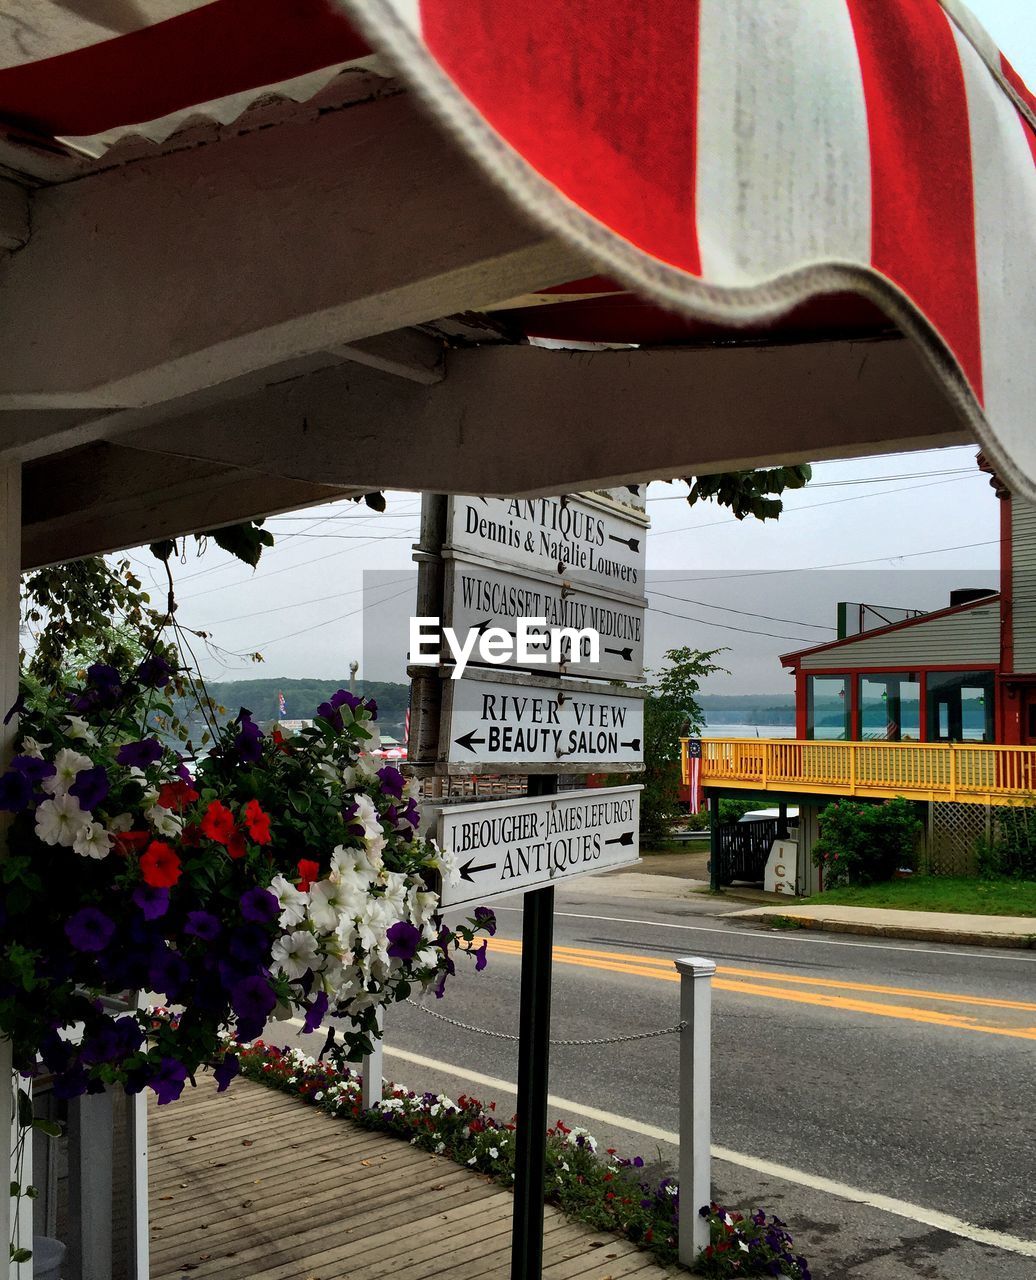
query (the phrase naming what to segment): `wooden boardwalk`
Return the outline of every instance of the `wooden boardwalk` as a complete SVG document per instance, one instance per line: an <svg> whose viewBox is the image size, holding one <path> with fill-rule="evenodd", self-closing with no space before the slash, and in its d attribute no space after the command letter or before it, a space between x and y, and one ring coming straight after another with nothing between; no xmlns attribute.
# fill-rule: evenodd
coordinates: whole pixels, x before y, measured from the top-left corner
<svg viewBox="0 0 1036 1280"><path fill-rule="evenodd" d="M169 1107L150 1107L151 1278L157 1280L218 1278L225 1280L430 1280L454 1272L487 1280L508 1280L512 1194L486 1177L384 1135L371 1133L262 1086L238 1079L225 1097L203 1086ZM544 1276L554 1280L659 1280L679 1273L662 1267L630 1243L569 1221L555 1209L547 1208Z"/></svg>

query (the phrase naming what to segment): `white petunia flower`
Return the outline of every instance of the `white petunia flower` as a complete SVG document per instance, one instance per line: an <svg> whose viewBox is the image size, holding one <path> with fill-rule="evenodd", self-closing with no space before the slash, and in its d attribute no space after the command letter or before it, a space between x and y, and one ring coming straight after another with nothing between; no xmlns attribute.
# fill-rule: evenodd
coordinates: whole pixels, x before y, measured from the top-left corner
<svg viewBox="0 0 1036 1280"><path fill-rule="evenodd" d="M342 770L341 777L346 786L353 787L374 782L380 769L384 767L384 762L364 750L359 755L354 765L349 766Z"/></svg>
<svg viewBox="0 0 1036 1280"><path fill-rule="evenodd" d="M364 838L368 840L383 836L380 816L375 805L369 796L359 792L353 798L356 808L356 813L349 819L350 825L362 825Z"/></svg>
<svg viewBox="0 0 1036 1280"><path fill-rule="evenodd" d="M277 875L271 882L269 889L276 897L281 909L279 922L282 927L300 924L306 915L307 895L281 875Z"/></svg>
<svg viewBox="0 0 1036 1280"><path fill-rule="evenodd" d="M407 900L409 920L415 927L419 927L434 916L438 908L439 898L437 894L416 886L411 888Z"/></svg>
<svg viewBox="0 0 1036 1280"><path fill-rule="evenodd" d="M100 860L107 856L112 846L112 838L102 824L97 822L91 822L81 827L72 845L74 852L82 856Z"/></svg>
<svg viewBox="0 0 1036 1280"><path fill-rule="evenodd" d="M323 933L331 933L337 928L339 921L339 903L340 887L327 880L312 884L309 893L309 916L315 927Z"/></svg>
<svg viewBox="0 0 1036 1280"><path fill-rule="evenodd" d="M97 745L97 736L83 717L74 715L66 717L67 731L69 737L82 741L89 745Z"/></svg>
<svg viewBox="0 0 1036 1280"><path fill-rule="evenodd" d="M497 1147L492 1147L488 1149L488 1154L491 1159L495 1160L499 1158L499 1151Z"/></svg>
<svg viewBox="0 0 1036 1280"><path fill-rule="evenodd" d="M277 938L272 947L271 956L275 967L290 980L301 979L309 969L317 970L320 966L317 941L313 934L306 930L297 930L288 935Z"/></svg>
<svg viewBox="0 0 1036 1280"><path fill-rule="evenodd" d="M90 815L82 810L77 799L67 794L61 794L52 799L42 802L36 812L35 833L45 844L71 847L81 831L90 820Z"/></svg>
<svg viewBox="0 0 1036 1280"><path fill-rule="evenodd" d="M155 804L145 809L145 816L157 833L167 837L176 837L182 831L183 823L182 817L171 810Z"/></svg>
<svg viewBox="0 0 1036 1280"><path fill-rule="evenodd" d="M74 782L77 774L81 771L93 768L93 762L91 758L68 748L62 748L57 754L54 760L56 774L42 781L42 789L54 796L64 796Z"/></svg>
<svg viewBox="0 0 1036 1280"><path fill-rule="evenodd" d="M22 740L19 754L38 759L43 759L43 750L50 747L50 743L42 743L30 736L26 736Z"/></svg>
<svg viewBox="0 0 1036 1280"><path fill-rule="evenodd" d="M134 819L132 815L128 813L122 813L110 819L107 825L111 831L118 833L126 832L132 829L134 824Z"/></svg>
<svg viewBox="0 0 1036 1280"><path fill-rule="evenodd" d="M435 851L435 855L431 863L441 874L444 884L449 885L456 885L460 883L459 859L452 850L441 848L433 839L430 843Z"/></svg>
<svg viewBox="0 0 1036 1280"><path fill-rule="evenodd" d="M422 794L422 784L420 779L416 778L412 778L405 781L403 792L403 797L404 801L412 799L416 801L420 801Z"/></svg>
<svg viewBox="0 0 1036 1280"><path fill-rule="evenodd" d="M421 949L416 953L415 960L415 965L419 968L436 969L438 964L438 953L431 948L426 947Z"/></svg>

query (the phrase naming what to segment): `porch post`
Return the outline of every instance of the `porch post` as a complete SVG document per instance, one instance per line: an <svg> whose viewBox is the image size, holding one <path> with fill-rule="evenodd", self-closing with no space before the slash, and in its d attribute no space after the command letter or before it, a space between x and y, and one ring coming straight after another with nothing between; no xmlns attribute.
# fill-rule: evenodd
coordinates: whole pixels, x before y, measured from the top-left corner
<svg viewBox="0 0 1036 1280"><path fill-rule="evenodd" d="M2 463L0 467L0 721L16 699L18 686L20 541L21 537L21 467L19 463ZM2 1041L0 1050L0 1187L7 1186L14 1180L11 1159L11 1139L16 1098L12 1084L10 1045ZM10 1242L13 1201L7 1194L0 1194L0 1247ZM19 1217L22 1238L16 1244L31 1248L32 1222L32 1201L26 1198L22 1202ZM14 719L7 726L0 725L0 765L4 765L9 757L17 723ZM9 1274L22 1280L31 1275L31 1263L23 1265L11 1264ZM5 830L7 815L0 815L0 858L5 854ZM9 1273L0 1265L0 1276Z"/></svg>

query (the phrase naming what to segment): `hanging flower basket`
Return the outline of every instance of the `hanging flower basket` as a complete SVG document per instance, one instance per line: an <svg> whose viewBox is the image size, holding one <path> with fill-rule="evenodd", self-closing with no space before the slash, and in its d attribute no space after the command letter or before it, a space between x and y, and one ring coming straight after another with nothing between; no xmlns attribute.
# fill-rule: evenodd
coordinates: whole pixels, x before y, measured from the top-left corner
<svg viewBox="0 0 1036 1280"><path fill-rule="evenodd" d="M246 709L216 733L213 749L192 767L152 730L156 718L172 714L163 694L172 672L163 658L150 657L130 677L97 662L73 688L23 690L16 754L0 780L0 808L13 814L0 873L0 1034L11 1038L16 1068L52 1072L57 1096L70 1097L117 1082L133 1092L150 1086L163 1104L176 1098L201 1067L211 1066L221 1091L239 1071L237 1054L225 1048L228 1031L243 1043L257 1038L270 1015L299 1015L310 1032L331 1016L343 1020L331 1056L356 1060L372 1047L379 1007L405 998L415 984L441 995L459 948L485 966L485 944L476 935L492 928L492 913L483 910L464 927L445 929L438 914L437 879L457 876L451 855L418 837L416 786L370 752L378 746L375 703L340 690L319 707L313 725L290 738L263 733ZM126 990L150 993L151 1001L177 1010L176 1018L152 1018L142 1010L111 1016L101 998Z"/></svg>

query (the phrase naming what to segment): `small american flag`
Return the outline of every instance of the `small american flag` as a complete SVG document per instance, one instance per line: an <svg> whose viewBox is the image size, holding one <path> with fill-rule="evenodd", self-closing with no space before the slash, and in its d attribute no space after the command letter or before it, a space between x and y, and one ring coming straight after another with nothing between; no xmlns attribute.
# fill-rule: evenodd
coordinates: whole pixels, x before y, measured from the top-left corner
<svg viewBox="0 0 1036 1280"><path fill-rule="evenodd" d="M282 692L278 690L278 695L279 715L283 718L286 714L286 704L284 696Z"/></svg>
<svg viewBox="0 0 1036 1280"><path fill-rule="evenodd" d="M687 746L687 770L688 806L690 814L696 814L700 812L703 802L703 794L701 781L702 771L702 748L701 739L688 739Z"/></svg>
<svg viewBox="0 0 1036 1280"><path fill-rule="evenodd" d="M409 701L405 712L404 725L404 741L409 748L410 733L411 714Z"/></svg>

